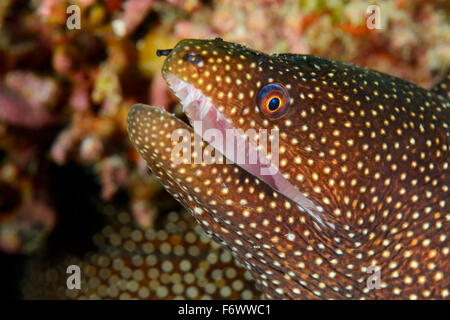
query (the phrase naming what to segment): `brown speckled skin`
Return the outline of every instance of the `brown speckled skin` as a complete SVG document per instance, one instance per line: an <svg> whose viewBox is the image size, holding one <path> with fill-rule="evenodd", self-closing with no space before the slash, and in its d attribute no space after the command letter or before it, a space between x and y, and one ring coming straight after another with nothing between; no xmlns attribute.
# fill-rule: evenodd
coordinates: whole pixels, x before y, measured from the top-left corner
<svg viewBox="0 0 450 320"><path fill-rule="evenodd" d="M203 214L193 213L199 221L208 221L204 227L233 251L255 275L269 298L361 298L448 299L449 286L449 231L448 188L449 102L442 96L395 77L346 63L312 56L287 54L268 55L234 44L219 40L182 40L170 53L163 68L163 75L172 74L198 88L235 127L243 129L280 128L280 169L294 185L318 206L322 207L327 221L335 225L335 229L326 229L315 224L312 218L283 196L274 194L270 188L234 165L184 166L185 171L180 172L171 167L167 152L151 143L171 142L161 135L143 141L151 133L142 131L144 123L149 131L159 130L169 123L166 115L140 106L132 109L129 118L130 137L149 165L170 191L190 208L200 207ZM292 99L287 113L279 119L269 119L260 112L256 102L259 89L270 82L283 84ZM381 288L369 290L366 286L369 265L377 265L380 269ZM201 178L185 181L200 168ZM194 55L201 66L188 60L189 55ZM242 205L240 199L246 199L247 203Z"/></svg>

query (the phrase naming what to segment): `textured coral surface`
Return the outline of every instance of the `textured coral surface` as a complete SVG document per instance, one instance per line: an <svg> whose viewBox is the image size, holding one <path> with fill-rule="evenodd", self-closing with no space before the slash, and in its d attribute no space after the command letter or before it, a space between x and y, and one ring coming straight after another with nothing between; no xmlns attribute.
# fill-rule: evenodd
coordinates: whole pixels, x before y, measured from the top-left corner
<svg viewBox="0 0 450 320"><path fill-rule="evenodd" d="M159 73L163 59L156 56L156 49L168 49L184 38L210 38L219 37L267 52L305 53L329 57L362 65L407 79L429 88L450 69L450 44L449 3L445 1L374 1L379 5L382 30L369 30L366 25L368 3L364 1L224 0L210 1L192 0L22 1L3 0L0 4L0 249L14 275L11 279L12 292L19 297L86 298L259 298L259 293L240 267L219 256L228 254L209 240L200 241L200 231L190 232L196 226L150 174L127 138L125 120L129 107L138 102L161 106L181 116L181 110ZM68 262L82 265L89 276L84 291L73 294L57 286ZM66 23L72 14L65 10L74 3L80 11L80 28L70 29ZM39 291L33 289L46 281L55 285ZM176 230L170 227L171 220L184 221ZM163 231L170 240L154 240ZM41 271L57 263L58 267L49 273ZM191 246L197 246L198 254L188 253ZM154 266L144 263L146 259L155 259ZM165 253L163 243L172 248ZM213 273L217 269L224 269L223 274Z"/></svg>

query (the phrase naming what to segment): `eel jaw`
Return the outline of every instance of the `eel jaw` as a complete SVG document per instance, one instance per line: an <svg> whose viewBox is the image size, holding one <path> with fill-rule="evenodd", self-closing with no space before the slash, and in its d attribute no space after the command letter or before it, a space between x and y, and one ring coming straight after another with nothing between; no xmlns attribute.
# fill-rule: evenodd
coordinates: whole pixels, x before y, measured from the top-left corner
<svg viewBox="0 0 450 320"><path fill-rule="evenodd" d="M164 77L170 88L181 102L183 110L191 123L195 132L222 154L232 163L235 163L242 168L267 184L278 193L282 194L298 204L299 208L308 213L320 224L325 227L334 229L334 224L327 222L322 213L323 209L316 205L286 179L276 166L270 161L268 157L245 136L232 126L231 122L223 115L213 103L210 98L203 94L201 90L172 74L165 74ZM236 146L231 149L225 147L226 143L217 141L204 133L210 129L219 130L224 139L227 135L227 131L232 133L236 140ZM244 159L256 159L256 163L247 161L241 162L234 160L243 158L238 154L245 150ZM262 172L271 172L268 174L262 174Z"/></svg>

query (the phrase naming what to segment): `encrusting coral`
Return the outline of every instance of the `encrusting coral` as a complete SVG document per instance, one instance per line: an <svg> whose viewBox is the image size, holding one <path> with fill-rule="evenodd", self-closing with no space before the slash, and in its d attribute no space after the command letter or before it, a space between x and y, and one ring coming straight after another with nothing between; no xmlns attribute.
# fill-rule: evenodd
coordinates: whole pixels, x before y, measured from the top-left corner
<svg viewBox="0 0 450 320"><path fill-rule="evenodd" d="M250 1L150 0L6 1L0 3L0 250L10 253L33 253L41 250L64 212L55 208L55 199L50 187L52 167L73 165L94 176L92 183L101 185L95 197L102 206L125 201L132 218L142 230L157 230L158 202L164 193L130 143L126 133L126 116L131 106L137 102L157 105L180 115L180 108L160 75L163 59L156 56L156 49L172 48L182 38L221 38L267 52L287 52L313 54L355 63L407 79L429 88L450 69L450 36L448 3L444 1L375 1L380 9L382 29L369 30L366 25L367 1L334 1L258 0ZM69 29L66 24L68 18L67 7L74 4L80 8L80 29ZM168 293L159 298L173 297Z"/></svg>

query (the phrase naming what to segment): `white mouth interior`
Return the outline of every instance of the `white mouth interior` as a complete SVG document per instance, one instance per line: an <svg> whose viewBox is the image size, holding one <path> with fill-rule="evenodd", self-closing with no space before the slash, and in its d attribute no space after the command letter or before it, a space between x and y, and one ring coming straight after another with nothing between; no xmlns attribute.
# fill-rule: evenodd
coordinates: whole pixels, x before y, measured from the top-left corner
<svg viewBox="0 0 450 320"><path fill-rule="evenodd" d="M201 121L201 126L193 126L194 131L206 141L225 156L230 161L234 163L266 183L279 193L284 195L299 205L301 209L305 210L313 216L317 222L324 226L323 220L319 215L323 208L317 206L286 179L275 165L253 144L244 136L237 134L236 130L232 125L211 101L209 97L205 96L199 89L171 74L165 77L171 89L181 102L184 111L188 117L192 124ZM225 138L227 130L234 130L237 143L236 149L226 148L224 143L218 143L203 133L209 129L214 129L219 130ZM238 157L238 153L245 149L245 160L252 156L256 159L256 163L248 163L234 162ZM270 172L270 174L261 174L261 172Z"/></svg>

